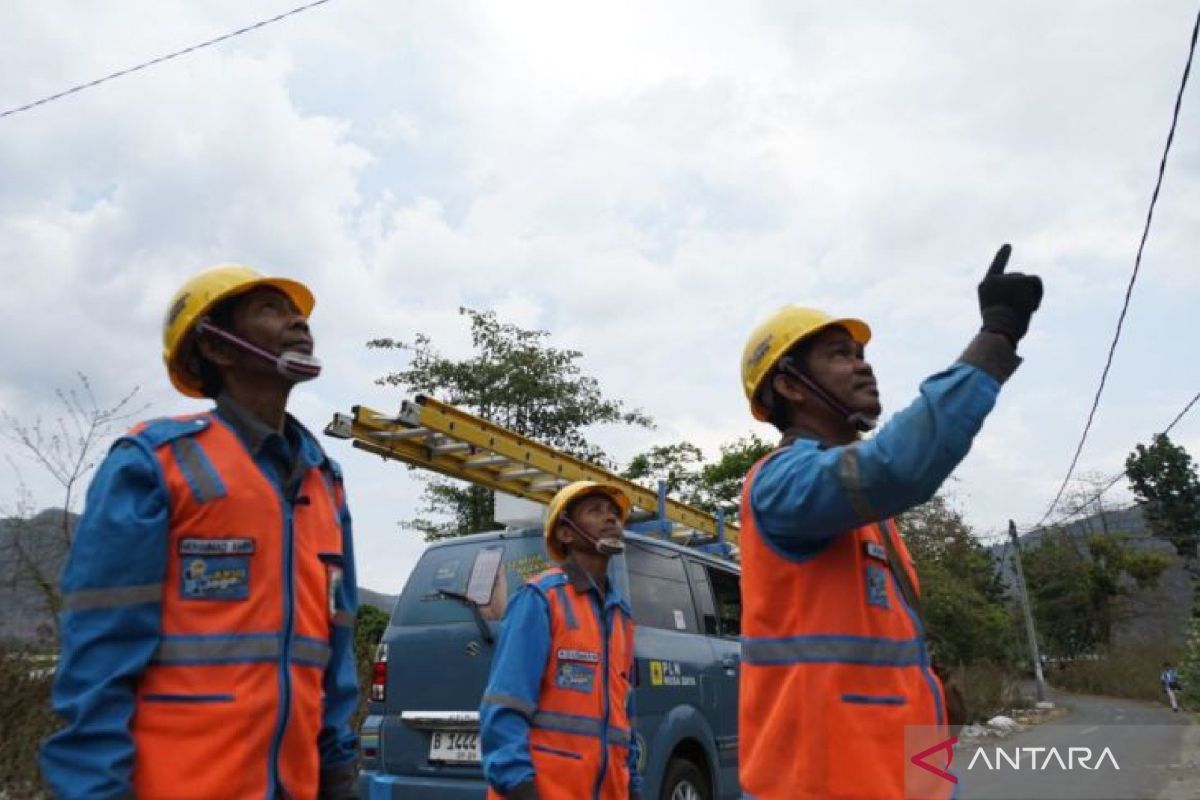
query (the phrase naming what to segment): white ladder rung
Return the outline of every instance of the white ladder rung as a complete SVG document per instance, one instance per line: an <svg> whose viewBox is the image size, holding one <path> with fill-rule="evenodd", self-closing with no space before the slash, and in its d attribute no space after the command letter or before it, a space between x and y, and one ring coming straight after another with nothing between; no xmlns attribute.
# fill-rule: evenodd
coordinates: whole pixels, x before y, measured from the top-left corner
<svg viewBox="0 0 1200 800"><path fill-rule="evenodd" d="M507 456L489 454L463 460L463 466L474 469L498 466L505 466L512 462Z"/></svg>
<svg viewBox="0 0 1200 800"><path fill-rule="evenodd" d="M542 470L530 467L522 467L508 470L504 470L498 473L500 478L506 480L515 480L533 477L546 474Z"/></svg>
<svg viewBox="0 0 1200 800"><path fill-rule="evenodd" d="M412 428L412 429L388 431L378 431L370 434L373 438L377 438L387 440L405 440L424 437L430 433L429 429L422 427Z"/></svg>
<svg viewBox="0 0 1200 800"><path fill-rule="evenodd" d="M455 442L452 441L432 446L429 450L435 455L441 455L449 453L460 452L468 450L472 447L470 444L463 442Z"/></svg>

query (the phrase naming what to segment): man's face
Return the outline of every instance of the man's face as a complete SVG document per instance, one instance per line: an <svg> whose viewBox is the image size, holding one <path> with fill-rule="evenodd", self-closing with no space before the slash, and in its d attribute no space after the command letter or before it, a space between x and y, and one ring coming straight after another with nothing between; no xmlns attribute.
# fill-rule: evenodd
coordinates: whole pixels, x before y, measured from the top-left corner
<svg viewBox="0 0 1200 800"><path fill-rule="evenodd" d="M622 539L624 534L620 510L616 503L605 495L589 495L572 504L568 513L571 521L594 539ZM593 549L593 544L582 539L574 529L565 524L558 527L569 535L563 541L588 550Z"/></svg>
<svg viewBox="0 0 1200 800"><path fill-rule="evenodd" d="M882 411L877 383L870 365L865 359L863 347L857 343L845 329L840 327L830 327L816 334L808 351L806 364L811 376L819 384L854 411L877 417Z"/></svg>
<svg viewBox="0 0 1200 800"><path fill-rule="evenodd" d="M292 301L282 292L271 287L260 286L242 296L233 311L232 332L252 343L274 354L281 354L288 351L296 351L309 355L313 355L314 341L307 322Z"/></svg>

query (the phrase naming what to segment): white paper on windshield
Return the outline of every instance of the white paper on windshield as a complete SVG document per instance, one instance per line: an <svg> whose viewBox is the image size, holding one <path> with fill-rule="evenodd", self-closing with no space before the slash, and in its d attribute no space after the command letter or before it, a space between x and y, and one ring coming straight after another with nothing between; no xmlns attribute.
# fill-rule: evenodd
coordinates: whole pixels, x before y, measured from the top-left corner
<svg viewBox="0 0 1200 800"><path fill-rule="evenodd" d="M503 547L491 547L480 551L474 562L469 580L466 594L469 600L479 605L486 605L490 601L503 554Z"/></svg>

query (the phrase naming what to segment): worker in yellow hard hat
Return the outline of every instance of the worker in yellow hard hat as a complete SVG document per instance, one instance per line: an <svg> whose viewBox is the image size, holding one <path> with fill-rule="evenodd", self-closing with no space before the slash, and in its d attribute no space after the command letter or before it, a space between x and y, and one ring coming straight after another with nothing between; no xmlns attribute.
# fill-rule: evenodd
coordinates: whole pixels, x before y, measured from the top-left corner
<svg viewBox="0 0 1200 800"><path fill-rule="evenodd" d="M278 373L279 379L267 381L274 395L298 382L318 377L321 367L313 355L313 340L306 322L316 302L307 286L290 279L265 277L250 268L238 265L223 265L201 272L186 283L171 300L163 326L163 356L172 384L187 397L217 397L221 390L219 366L228 365L236 381L245 373L261 372L263 366ZM249 301L256 301L253 312L245 311ZM244 320L234 320L239 309ZM236 330L240 326L253 326L246 330Z"/></svg>
<svg viewBox="0 0 1200 800"><path fill-rule="evenodd" d="M802 307L782 308L757 327L746 343L741 364L742 387L754 418L774 424L782 436L779 447L755 464L746 476L741 503L743 631L739 685L739 778L742 791L760 800L848 797L900 800L905 797L946 797L954 784L906 788L906 769L917 752L906 751L906 731L933 731L932 746L948 738L947 725L956 723L955 692L947 690L930 664L914 565L891 517L929 499L968 451L1004 384L1020 363L1015 350L1043 296L1038 276L1005 272L1011 248L1001 247L977 290L983 326L955 363L924 381L917 399L868 439L881 414L880 392L864 351L872 332L863 321ZM854 746L831 747L839 739Z"/></svg>
<svg viewBox="0 0 1200 800"><path fill-rule="evenodd" d="M170 380L185 396L212 398L216 407L200 414L148 421L119 439L96 471L63 575L62 651L53 688L53 706L68 724L43 746L42 768L57 797L281 797L340 800L356 797L356 736L349 723L357 701L352 629L357 602L350 520L339 469L308 430L285 410L294 385L320 372L308 319L315 300L303 283L264 276L247 267L226 264L200 273L184 284L168 305L163 324L163 356Z"/></svg>
<svg viewBox="0 0 1200 800"><path fill-rule="evenodd" d="M630 509L630 498L619 488L589 481L577 481L562 488L550 502L543 531L548 555L559 564L537 575L518 591L508 607L480 709L482 762L490 800L574 800L583 797L617 800L640 796L641 778L636 769L638 759L632 695L634 629L630 604L607 574L610 559L624 550L623 525Z"/></svg>

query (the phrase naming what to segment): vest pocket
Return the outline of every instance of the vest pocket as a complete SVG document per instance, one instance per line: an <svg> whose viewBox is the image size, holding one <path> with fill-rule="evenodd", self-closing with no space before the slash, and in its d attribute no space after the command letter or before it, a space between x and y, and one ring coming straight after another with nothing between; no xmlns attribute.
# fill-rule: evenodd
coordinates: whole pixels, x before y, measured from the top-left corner
<svg viewBox="0 0 1200 800"><path fill-rule="evenodd" d="M142 696L142 701L149 703L229 703L235 702L235 697L232 693L220 694L184 694L150 693Z"/></svg>
<svg viewBox="0 0 1200 800"><path fill-rule="evenodd" d="M891 687L877 686L874 691L867 689L856 692L845 692L831 697L826 710L826 732L825 763L827 779L823 796L828 798L905 797L904 788L905 764L904 753L906 725L917 723L907 697Z"/></svg>
<svg viewBox="0 0 1200 800"><path fill-rule="evenodd" d="M907 698L901 695L889 695L846 693L841 696L842 703L870 705L903 705L907 704Z"/></svg>
<svg viewBox="0 0 1200 800"><path fill-rule="evenodd" d="M582 760L582 755L578 753L537 744L533 744L530 749L540 752L577 760Z"/></svg>

